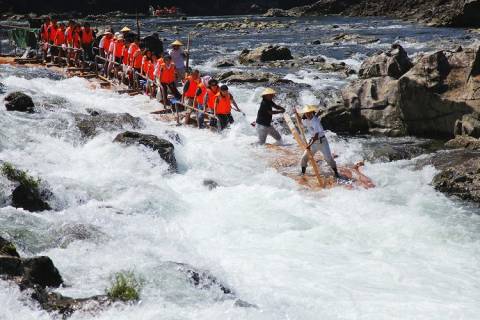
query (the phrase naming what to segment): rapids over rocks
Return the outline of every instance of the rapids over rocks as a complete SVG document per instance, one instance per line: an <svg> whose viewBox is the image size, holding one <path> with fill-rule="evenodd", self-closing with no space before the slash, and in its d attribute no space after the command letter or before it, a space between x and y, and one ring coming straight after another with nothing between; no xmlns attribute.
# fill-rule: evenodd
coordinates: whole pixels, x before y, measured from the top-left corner
<svg viewBox="0 0 480 320"><path fill-rule="evenodd" d="M266 157L272 150L252 145L257 137L250 123L254 121L264 83L231 84L232 92L246 116L235 114L236 124L221 134L158 121L149 113L159 109L159 103L144 96L121 95L104 89L93 89L87 79L63 78L45 70L0 66L0 99L17 90L32 96L35 107L34 113L0 110L0 158L40 180L40 186L49 190L49 210L35 213L11 207L12 182L0 175L0 235L15 244L21 257L49 256L62 276L64 285L55 291L75 299L105 294L112 273L131 269L145 280L139 303L115 303L94 312L74 312L70 319L418 319L477 319L480 312L480 211L476 205L445 196L430 184L438 171L431 163L446 161L452 152L436 151L438 142L414 137L344 136L329 132L328 139L340 165L365 160L364 173L374 180L375 190L335 188L316 192L306 190L268 165ZM338 102L340 89L354 79L362 61L379 50L388 48L397 40L413 58L418 54L473 43L475 35L460 29L436 29L393 20L333 17L288 19L279 17L275 27L254 28L246 27L211 29L199 25L233 22L244 17L192 18L187 21L142 20L142 32L155 31L170 40L193 30L192 65L207 73L217 74L225 71L273 73L278 79L279 104L289 107L309 103ZM0 280L0 319L52 319L56 314L47 312L11 281ZM235 60L243 50L255 48L264 42L289 47L294 59L288 64L244 65ZM114 138L127 131L153 135L174 148L175 170L155 151L145 145L113 143ZM77 120L92 117L92 110L99 114L129 114L127 121L95 127L94 134L83 134ZM134 24L133 20L114 21L115 27ZM226 59L234 64L226 69L215 66ZM287 143L294 143L291 136L284 136Z"/></svg>

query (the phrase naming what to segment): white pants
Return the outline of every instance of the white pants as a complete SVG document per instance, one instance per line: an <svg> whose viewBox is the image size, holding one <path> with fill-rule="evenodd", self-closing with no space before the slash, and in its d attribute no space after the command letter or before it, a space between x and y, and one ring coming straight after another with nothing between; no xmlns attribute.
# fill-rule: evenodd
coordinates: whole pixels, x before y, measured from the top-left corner
<svg viewBox="0 0 480 320"><path fill-rule="evenodd" d="M310 149L313 155L314 155L319 151L321 151L325 160L329 165L332 169L336 169L336 162L335 162L331 153L329 145L327 140L324 136L311 145ZM307 167L309 159L307 150L304 151L301 161L301 167Z"/></svg>
<svg viewBox="0 0 480 320"><path fill-rule="evenodd" d="M268 135L272 136L279 144L281 141L281 136L278 132L273 126L269 126L269 127L261 125L257 123L256 125L256 129L258 136L259 140L259 144L263 145L266 141Z"/></svg>

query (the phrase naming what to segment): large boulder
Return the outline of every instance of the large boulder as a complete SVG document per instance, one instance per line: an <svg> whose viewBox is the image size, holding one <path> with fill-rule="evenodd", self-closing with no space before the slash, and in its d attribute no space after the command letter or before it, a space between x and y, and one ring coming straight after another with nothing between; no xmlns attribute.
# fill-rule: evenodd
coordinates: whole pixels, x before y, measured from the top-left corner
<svg viewBox="0 0 480 320"><path fill-rule="evenodd" d="M80 114L75 115L76 124L81 133L84 138L92 137L98 134L101 130L112 131L117 130L138 129L142 127L142 120L127 113L110 113L100 112L96 110L90 110L90 115Z"/></svg>
<svg viewBox="0 0 480 320"><path fill-rule="evenodd" d="M480 139L464 135L457 135L455 138L450 140L445 143L445 147L453 149L461 149L476 150L480 150Z"/></svg>
<svg viewBox="0 0 480 320"><path fill-rule="evenodd" d="M122 143L128 145L142 145L147 147L159 153L160 157L168 163L171 171L177 171L177 166L176 159L174 153L174 145L167 140L158 137L154 135L138 133L138 132L127 131L116 136L114 142Z"/></svg>
<svg viewBox="0 0 480 320"><path fill-rule="evenodd" d="M23 259L24 275L24 280L30 282L28 283L39 285L43 287L56 287L60 286L64 282L58 270L54 265L52 261L49 257L43 256L38 257Z"/></svg>
<svg viewBox="0 0 480 320"><path fill-rule="evenodd" d="M363 78L382 77L386 76L398 79L412 68L413 64L407 54L403 47L397 44L393 44L391 50L379 54L366 59L362 64L359 71L359 77Z"/></svg>
<svg viewBox="0 0 480 320"><path fill-rule="evenodd" d="M459 131L463 133L477 135L478 129L478 116L474 111L480 111L480 55L477 48L458 49L454 52L448 51L440 51L422 56L418 60L410 70L402 75L408 68L408 57L402 53L403 49L396 48L394 56L385 54L372 58L365 63L360 73L362 78L352 82L342 90L342 94L345 106L353 114L359 115L367 121L370 132L391 135L413 135L431 137L453 137L454 133ZM467 114L473 114L465 118L464 126L462 117ZM462 123L458 123L458 119L462 119Z"/></svg>
<svg viewBox="0 0 480 320"><path fill-rule="evenodd" d="M259 47L252 50L247 49L243 50L239 57L239 61L244 64L265 62L281 60L289 60L293 59L291 52L288 48L276 45L263 45Z"/></svg>
<svg viewBox="0 0 480 320"><path fill-rule="evenodd" d="M454 135L465 135L470 136L476 138L480 138L480 115L477 111L463 116L461 120L457 120L455 124L454 131Z"/></svg>
<svg viewBox="0 0 480 320"><path fill-rule="evenodd" d="M461 164L447 168L434 177L433 184L436 189L447 194L458 197L465 200L470 200L476 202L480 202L480 159L477 158L469 160Z"/></svg>
<svg viewBox="0 0 480 320"><path fill-rule="evenodd" d="M4 100L5 100L5 106L7 111L15 111L33 113L34 111L34 104L32 98L24 93L20 92L13 92L6 96Z"/></svg>

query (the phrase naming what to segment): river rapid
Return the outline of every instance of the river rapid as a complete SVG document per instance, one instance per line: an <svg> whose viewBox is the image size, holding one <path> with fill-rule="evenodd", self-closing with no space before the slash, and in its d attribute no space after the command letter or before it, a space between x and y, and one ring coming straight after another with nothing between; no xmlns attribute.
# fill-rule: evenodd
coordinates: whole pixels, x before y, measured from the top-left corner
<svg viewBox="0 0 480 320"><path fill-rule="evenodd" d="M42 179L53 192L52 211L33 213L7 206L0 207L0 233L13 241L23 256L46 255L51 257L67 284L58 291L67 296L82 297L104 293L112 274L121 270L133 270L145 279L140 304L117 304L95 314L76 313L70 319L443 319L477 319L480 312L480 216L476 207L449 198L434 190L430 183L437 171L433 166L417 166L417 159L389 162L367 161L363 171L378 186L372 190L336 188L319 192L307 191L269 167L264 156L272 150L253 146L257 136L250 124L255 118L263 87L233 85L232 92L247 117L234 113L236 121L233 127L220 135L190 127L178 127L156 120L149 114L160 106L145 96L128 97L105 90L92 90L87 80L77 78L63 79L43 70L1 66L0 81L4 86L0 101L9 92L19 90L32 96L39 112L32 114L0 111L0 160L8 161ZM364 58L398 40L411 55L475 41L465 30L422 27L411 23L381 19L327 17L312 19L297 19L290 28L255 32L197 30L192 42L192 64L204 73L217 72L214 62L265 42L287 45L295 56L318 55L358 68ZM86 107L112 112L126 112L142 118L144 127L141 132L164 136L166 130L176 131L183 142L174 144L180 173L169 174L167 165L151 150L139 147L125 147L111 142L118 132L103 132L92 139L83 140L74 122L73 113L86 113ZM297 104L318 103L353 79L338 73L326 73L306 68L299 70L273 70L298 84ZM0 319L51 319L52 315L43 311L13 284L0 280ZM214 288L201 290L193 287L170 263L181 262L209 272L234 291L237 297L258 307L237 307ZM365 149L373 149L378 141L420 141L414 138L390 139L370 137L347 137L329 133L332 148L342 165L365 159ZM244 19L240 17L205 18L198 17L184 21L142 20L142 32L160 30L162 37L172 40L175 36L170 26L177 25L181 38L199 22ZM352 32L378 38L376 42L362 45L350 43L307 45L315 39L325 39L342 32ZM0 178L0 202L4 203L11 187L4 178ZM214 179L220 186L212 191L203 185L203 179ZM129 20L115 22L117 26L135 23ZM279 102L287 102L285 95L279 95ZM284 140L294 143L288 135Z"/></svg>

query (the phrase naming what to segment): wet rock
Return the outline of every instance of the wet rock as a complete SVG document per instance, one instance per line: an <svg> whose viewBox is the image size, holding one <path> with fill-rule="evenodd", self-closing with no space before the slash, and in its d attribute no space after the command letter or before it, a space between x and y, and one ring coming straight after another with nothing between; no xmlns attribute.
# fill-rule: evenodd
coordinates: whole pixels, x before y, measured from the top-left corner
<svg viewBox="0 0 480 320"><path fill-rule="evenodd" d="M269 9L266 13L263 14L264 17L295 17L300 16L289 10L285 10L276 8L271 8L273 9Z"/></svg>
<svg viewBox="0 0 480 320"><path fill-rule="evenodd" d="M34 111L34 105L33 101L31 97L21 92L13 92L6 96L4 100L5 100L5 106L7 111L15 111L33 113Z"/></svg>
<svg viewBox="0 0 480 320"><path fill-rule="evenodd" d="M60 286L63 282L62 277L50 258L45 256L23 259L22 263L24 270L24 280L30 283L39 285L43 287L56 287Z"/></svg>
<svg viewBox="0 0 480 320"><path fill-rule="evenodd" d="M177 132L170 130L166 130L165 133L168 139L174 143L176 143L182 145L183 143L183 141L179 134Z"/></svg>
<svg viewBox="0 0 480 320"><path fill-rule="evenodd" d="M465 135L470 136L476 138L480 138L480 115L477 111L463 116L461 120L457 120L455 124L454 131L454 135Z"/></svg>
<svg viewBox="0 0 480 320"><path fill-rule="evenodd" d="M174 145L170 142L164 139L162 139L154 135L144 134L136 132L128 131L118 135L114 140L114 142L122 143L128 145L136 144L145 146L159 153L160 157L168 163L171 171L177 171L177 166L176 161L174 153Z"/></svg>
<svg viewBox="0 0 480 320"><path fill-rule="evenodd" d="M0 254L1 256L20 257L16 249L15 245L11 242L1 237L0 238Z"/></svg>
<svg viewBox="0 0 480 320"><path fill-rule="evenodd" d="M282 77L271 73L263 72L253 72L233 71L229 71L221 74L216 77L220 81L228 83L260 83L264 82L271 83L291 83L291 80L282 79Z"/></svg>
<svg viewBox="0 0 480 320"><path fill-rule="evenodd" d="M247 49L243 50L239 57L239 61L244 64L259 62L264 62L282 60L289 60L293 59L292 55L289 49L285 47L283 47L276 45L263 45L259 47L252 50Z"/></svg>
<svg viewBox="0 0 480 320"><path fill-rule="evenodd" d="M332 42L353 42L357 44L364 44L362 45L368 44L375 43L379 41L379 39L375 37L371 36L367 36L356 34L352 34L342 33L332 37L330 40Z"/></svg>
<svg viewBox="0 0 480 320"><path fill-rule="evenodd" d="M405 50L399 44L393 44L391 50L382 53L366 59L362 64L359 71L359 78L367 78L387 76L397 79L399 78L411 69L413 65Z"/></svg>
<svg viewBox="0 0 480 320"><path fill-rule="evenodd" d="M325 129L340 133L356 134L357 133L364 133L368 132L368 125L366 121L361 116L356 117L350 110L342 105L334 105L329 107L322 112L320 116L321 122Z"/></svg>
<svg viewBox="0 0 480 320"><path fill-rule="evenodd" d="M471 150L480 150L480 139L474 138L469 136L465 136L459 135L461 136L456 136L455 138L450 140L445 143L446 148L456 149L460 149L461 148Z"/></svg>
<svg viewBox="0 0 480 320"><path fill-rule="evenodd" d="M91 115L77 114L75 116L76 125L84 138L89 138L98 134L102 130L109 131L131 129L140 129L143 125L142 120L127 113L113 113L99 112L95 110L91 110Z"/></svg>
<svg viewBox="0 0 480 320"><path fill-rule="evenodd" d="M49 210L51 210L51 208L47 201L53 197L53 193L45 187L47 186L41 184L41 180L29 176L27 172L14 168L10 163L4 163L1 167L1 172L4 176L15 184L15 187L11 196L11 205L16 208L22 208L29 211L34 212Z"/></svg>
<svg viewBox="0 0 480 320"><path fill-rule="evenodd" d="M476 158L477 159L472 159L464 163L451 167L444 170L434 177L432 184L436 189L449 195L457 197L464 200L468 200L476 202L480 202L480 159Z"/></svg>
<svg viewBox="0 0 480 320"><path fill-rule="evenodd" d="M364 159L373 162L389 162L401 160L408 160L421 155L425 153L426 150L417 144L411 143L376 143L373 147L371 151L365 152Z"/></svg>
<svg viewBox="0 0 480 320"><path fill-rule="evenodd" d="M207 187L210 190L212 190L218 187L220 185L217 182L211 179L206 179L203 181L203 185Z"/></svg>
<svg viewBox="0 0 480 320"><path fill-rule="evenodd" d="M4 84L0 82L0 94L4 94L6 92L6 88Z"/></svg>
<svg viewBox="0 0 480 320"><path fill-rule="evenodd" d="M229 60L222 60L218 62L215 65L215 67L220 68L231 67L235 65L235 63L233 61Z"/></svg>

